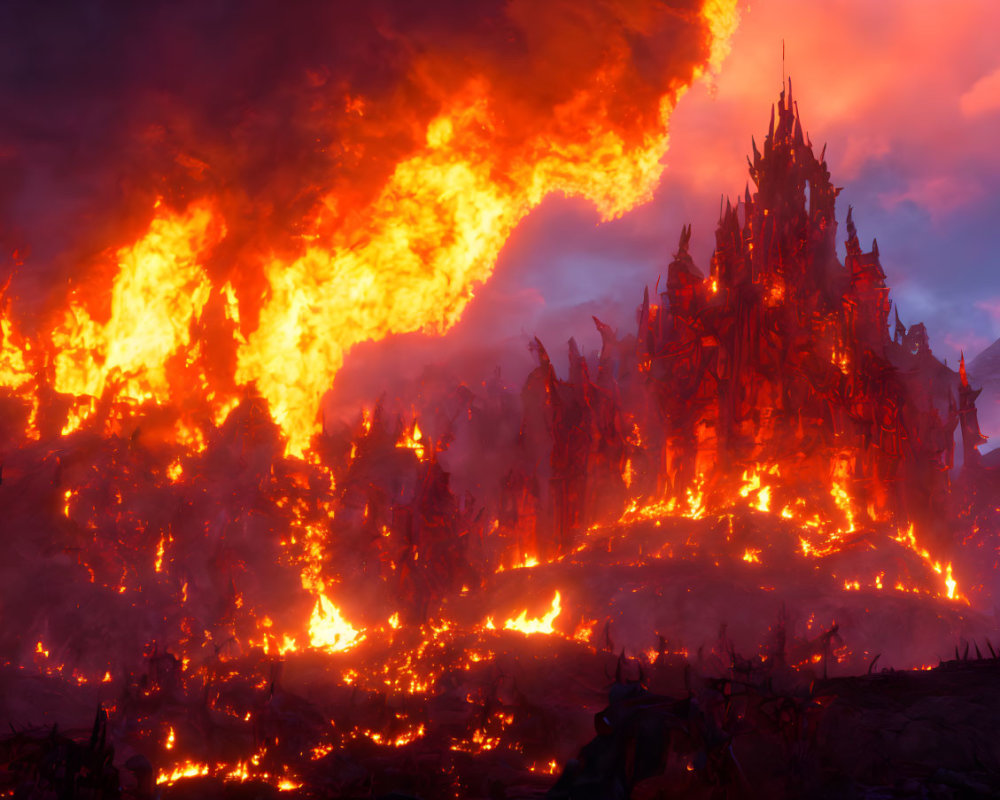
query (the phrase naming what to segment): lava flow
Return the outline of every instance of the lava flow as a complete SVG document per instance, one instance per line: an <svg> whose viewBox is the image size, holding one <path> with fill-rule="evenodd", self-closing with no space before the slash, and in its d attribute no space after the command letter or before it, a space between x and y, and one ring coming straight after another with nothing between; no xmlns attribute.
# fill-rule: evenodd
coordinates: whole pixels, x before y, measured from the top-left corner
<svg viewBox="0 0 1000 800"><path fill-rule="evenodd" d="M645 292L632 336L595 319L601 353L587 359L570 340L568 377L560 379L541 341L531 344L539 364L520 389L493 382L383 401L342 425L315 426L319 403L352 343L394 332L453 324L516 222L550 191L584 194L611 217L647 196L661 169L664 118L683 85L658 96L654 126L640 136L614 127L601 86L619 80L624 64L612 58L535 133L511 149L488 86L473 79L426 124L426 141L395 166L370 205L348 214L329 193L300 232L304 245L292 258L276 252L261 268L269 293L248 321L239 280L222 280L210 263L235 228L220 199L158 205L142 237L114 251L118 269L100 311L84 297L72 297L45 337L29 335L8 300L2 322L4 564L2 654L6 717L23 725L82 718L100 704L90 738L14 732L0 787L12 793L29 778L24 754L58 739L63 766L39 777L54 786L79 762L96 792L120 780L135 798L193 788L203 796L246 781L300 797L348 797L407 790L428 797L495 797L493 785L538 790L576 751L602 705L603 669L637 662L659 686L690 689L690 667L704 676L768 667L812 678L870 670L878 657L904 668L923 666L961 636L980 635L995 566L996 474L982 461L973 387L934 357L923 325L889 327L890 301L876 246L865 252L848 209L845 263L837 258L836 188L802 128L788 85L750 162L751 190L723 212L707 276L694 264L685 227L659 296ZM723 43L732 11L709 3L691 24ZM954 431L961 427L963 469L954 471ZM682 772L708 769L686 754Z"/></svg>

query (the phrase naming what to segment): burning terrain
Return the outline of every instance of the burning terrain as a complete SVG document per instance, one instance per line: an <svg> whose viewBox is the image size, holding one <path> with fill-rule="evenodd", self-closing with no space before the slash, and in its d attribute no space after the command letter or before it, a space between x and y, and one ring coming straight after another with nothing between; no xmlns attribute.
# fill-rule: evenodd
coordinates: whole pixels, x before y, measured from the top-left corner
<svg viewBox="0 0 1000 800"><path fill-rule="evenodd" d="M2 716L12 727L0 744L0 791L10 797L534 797L989 796L1000 788L996 728L1000 666L992 643L998 475L980 458L975 388L932 355L927 331L894 318L876 243L863 250L850 210L838 234L836 189L801 125L789 86L749 164L752 188L721 212L712 262L702 270L688 253L689 229L626 336L595 318L599 352L587 357L571 339L563 379L540 340L531 345L538 365L520 388L496 378L478 385L428 386L360 410L350 422L322 421L320 400L353 343L418 328L445 329L456 320L515 223L549 191L586 195L610 218L647 196L658 176L666 138L654 136L684 86L680 81L661 94L653 119L589 125L587 142L564 140L583 117L617 112L584 88L564 104L550 131L512 150L479 85L468 84L425 127L426 143L396 166L362 212L345 212L329 193L301 228L297 253L275 252L254 277L270 289L255 305L244 275L221 281L218 264L235 253L233 199L160 199L141 236L113 250L107 284L73 293L44 326L24 321L8 295L0 315L2 580L0 588ZM685 24L708 29L702 62L725 40L726 8L712 4ZM624 67L613 59L594 81L620 81Z"/></svg>

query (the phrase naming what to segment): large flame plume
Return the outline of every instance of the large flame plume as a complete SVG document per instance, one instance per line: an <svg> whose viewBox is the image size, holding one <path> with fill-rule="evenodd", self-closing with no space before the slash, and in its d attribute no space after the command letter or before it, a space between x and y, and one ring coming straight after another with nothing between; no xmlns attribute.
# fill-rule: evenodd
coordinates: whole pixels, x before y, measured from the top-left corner
<svg viewBox="0 0 1000 800"><path fill-rule="evenodd" d="M132 245L112 237L89 275L76 270L74 292L50 322L37 322L36 366L50 371L52 389L75 398L62 430L71 431L92 415L111 383L114 398L138 404L200 394L217 421L233 406L238 392L252 386L265 398L292 455L302 456L318 428L320 403L351 348L359 342L417 330L444 332L458 320L478 284L488 279L502 246L522 218L549 195L582 196L593 203L601 219L611 219L649 198L662 172L670 112L688 84L720 65L737 20L736 0L671 5L643 0L627 3L486 4L449 17L430 7L415 13L407 3L376 4L369 18L306 5L300 23L328 28L331 49L347 34L368 42L385 75L361 80L365 65L323 54L321 33L300 40L280 26L268 33L307 54L280 66L304 87L296 98L261 75L260 95L287 108L224 108L242 118L228 136L208 126L225 78L208 72L203 90L166 79L160 114L139 103L123 111L127 123L143 126L144 156L163 172L143 184L139 197L155 195L151 217ZM241 53L239 37L268 24L264 10L252 5L225 35ZM5 330L4 363L22 377L23 343ZM274 136L309 154L290 165L274 164ZM144 28L141 13L130 24L152 39L151 50L166 46ZM197 74L198 61L177 67L190 80ZM221 309L231 325L207 324Z"/></svg>

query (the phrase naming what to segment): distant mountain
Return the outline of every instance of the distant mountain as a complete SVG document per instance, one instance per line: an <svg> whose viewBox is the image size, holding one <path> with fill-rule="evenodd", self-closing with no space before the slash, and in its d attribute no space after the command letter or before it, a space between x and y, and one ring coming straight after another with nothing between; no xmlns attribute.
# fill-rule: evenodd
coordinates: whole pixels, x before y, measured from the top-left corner
<svg viewBox="0 0 1000 800"><path fill-rule="evenodd" d="M981 449L986 452L1000 444L1000 338L968 362L967 370L970 382L975 387L981 387L983 391L977 400L978 416L983 433L990 436L992 441Z"/></svg>

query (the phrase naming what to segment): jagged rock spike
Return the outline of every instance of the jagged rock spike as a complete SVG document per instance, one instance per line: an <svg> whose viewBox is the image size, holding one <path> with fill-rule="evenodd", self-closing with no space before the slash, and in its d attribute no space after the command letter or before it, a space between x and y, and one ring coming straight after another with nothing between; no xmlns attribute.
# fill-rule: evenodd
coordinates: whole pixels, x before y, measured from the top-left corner
<svg viewBox="0 0 1000 800"><path fill-rule="evenodd" d="M962 658L963 661L968 660L969 652L970 647L968 642L966 642Z"/></svg>
<svg viewBox="0 0 1000 800"><path fill-rule="evenodd" d="M872 254L876 259L879 258L879 251L877 241L877 239L873 238L872 249Z"/></svg>
<svg viewBox="0 0 1000 800"><path fill-rule="evenodd" d="M976 656L977 660L982 660L982 655L979 647L977 642L973 639L973 643L975 647Z"/></svg>
<svg viewBox="0 0 1000 800"><path fill-rule="evenodd" d="M571 369L573 368L580 357L579 349L574 337L570 337L568 341L568 347Z"/></svg>
<svg viewBox="0 0 1000 800"><path fill-rule="evenodd" d="M608 325L595 316L591 316L597 329L602 336L602 338L606 336L613 338L614 334L613 329Z"/></svg>
<svg viewBox="0 0 1000 800"><path fill-rule="evenodd" d="M879 659L881 654L877 654L870 662L868 668L868 675L872 674L875 666Z"/></svg>
<svg viewBox="0 0 1000 800"><path fill-rule="evenodd" d="M991 654L992 658L997 659L997 654L988 637L985 637L986 644Z"/></svg>
<svg viewBox="0 0 1000 800"><path fill-rule="evenodd" d="M534 337L533 341L529 344L529 348L538 357L540 366L551 368L551 362L546 350L538 337Z"/></svg>
<svg viewBox="0 0 1000 800"><path fill-rule="evenodd" d="M675 254L675 258L679 258L688 252L691 234L691 225L689 224L685 226L683 224L680 234L677 253Z"/></svg>

